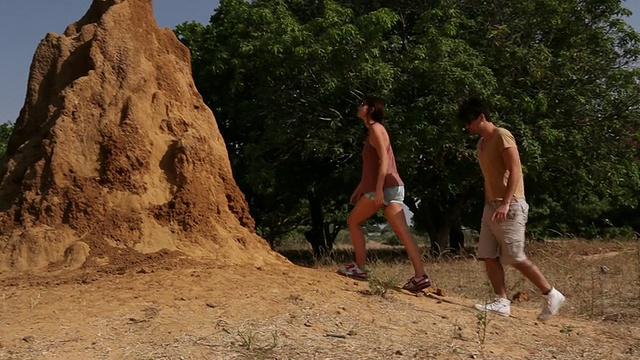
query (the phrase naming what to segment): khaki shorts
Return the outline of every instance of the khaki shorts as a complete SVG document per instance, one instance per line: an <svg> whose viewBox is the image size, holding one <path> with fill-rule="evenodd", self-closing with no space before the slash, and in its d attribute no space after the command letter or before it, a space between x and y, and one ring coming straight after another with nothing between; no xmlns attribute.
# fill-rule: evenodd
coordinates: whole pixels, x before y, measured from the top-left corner
<svg viewBox="0 0 640 360"><path fill-rule="evenodd" d="M501 201L492 201L486 204L484 208L479 239L477 259L486 259L499 258L501 263L509 265L523 261L527 259L524 251L525 241L525 231L528 214L529 206L524 199L519 199L511 202L506 220L499 222L491 221L491 217L497 208L501 203Z"/></svg>

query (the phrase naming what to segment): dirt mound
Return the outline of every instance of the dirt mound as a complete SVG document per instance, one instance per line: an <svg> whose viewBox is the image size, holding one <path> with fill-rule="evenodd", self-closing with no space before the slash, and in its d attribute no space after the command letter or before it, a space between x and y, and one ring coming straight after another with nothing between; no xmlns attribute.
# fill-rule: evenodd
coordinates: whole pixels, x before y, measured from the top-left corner
<svg viewBox="0 0 640 360"><path fill-rule="evenodd" d="M182 45L170 29L160 29L154 20L151 0L94 0L85 16L67 28L63 35L48 33L38 46L31 67L26 100L9 143L5 160L0 166L0 272L53 268L140 264L145 257L153 261L159 257L205 256L221 263L269 262L281 261L254 232L254 223L243 195L233 179L226 149L212 113L204 103L193 82L188 49Z"/></svg>

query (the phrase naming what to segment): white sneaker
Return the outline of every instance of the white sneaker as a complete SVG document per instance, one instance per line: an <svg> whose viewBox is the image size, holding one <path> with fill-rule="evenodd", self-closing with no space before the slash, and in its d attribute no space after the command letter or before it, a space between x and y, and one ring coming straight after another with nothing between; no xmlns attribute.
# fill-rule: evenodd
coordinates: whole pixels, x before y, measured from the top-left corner
<svg viewBox="0 0 640 360"><path fill-rule="evenodd" d="M542 312L538 315L538 320L544 321L548 319L552 316L557 314L558 311L564 302L565 298L563 294L558 291L553 287L552 290L546 295L542 295L545 300L545 303Z"/></svg>
<svg viewBox="0 0 640 360"><path fill-rule="evenodd" d="M496 297L493 302L485 304L475 304L475 308L480 311L496 313L496 314L507 317L510 316L510 306L511 302L506 298Z"/></svg>

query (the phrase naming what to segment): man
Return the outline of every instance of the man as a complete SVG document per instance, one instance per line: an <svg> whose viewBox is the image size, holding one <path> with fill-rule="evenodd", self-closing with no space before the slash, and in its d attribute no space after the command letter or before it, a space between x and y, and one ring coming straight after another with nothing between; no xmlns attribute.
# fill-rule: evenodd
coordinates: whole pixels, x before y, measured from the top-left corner
<svg viewBox="0 0 640 360"><path fill-rule="evenodd" d="M464 102L460 107L458 116L469 132L481 136L478 145L478 159L484 179L485 207L483 212L477 258L484 261L487 273L496 297L491 303L475 305L478 310L493 312L503 316L510 316L510 303L506 294L504 265L512 265L539 288L545 300L544 308L537 318L543 321L556 314L565 300L564 296L552 287L540 271L526 256L524 251L525 241L525 230L529 207L525 199L524 186L520 158L514 137L508 130L498 127L491 122L489 108L485 102L475 97Z"/></svg>

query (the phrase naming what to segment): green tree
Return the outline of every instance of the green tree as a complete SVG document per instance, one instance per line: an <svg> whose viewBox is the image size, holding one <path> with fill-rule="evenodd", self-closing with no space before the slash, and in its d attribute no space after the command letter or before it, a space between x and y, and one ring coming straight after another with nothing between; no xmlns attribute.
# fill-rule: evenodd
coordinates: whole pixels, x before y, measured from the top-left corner
<svg viewBox="0 0 640 360"><path fill-rule="evenodd" d="M329 250L337 232L344 224L348 198L359 177L361 147L364 134L355 112L362 94L378 94L387 98L389 114L387 125L408 191L407 205L415 212L415 225L428 233L435 253L450 247L450 234L459 232L460 224L478 224L482 203L482 179L475 158L475 142L454 119L458 103L469 95L481 95L493 101L496 121L509 127L518 139L525 172L527 198L532 205L531 222L533 231L544 236L550 230L595 236L602 215L637 207L640 172L638 168L639 112L637 99L640 92L636 65L640 51L638 35L620 17L628 13L618 0L534 0L520 4L508 1L452 0L383 2L358 1L264 0L250 3L239 0L223 0L207 26L189 22L176 28L179 37L191 49L195 83L215 114L227 145L236 179L247 196L260 233L272 242L298 225L309 225L308 239L318 253Z"/></svg>
<svg viewBox="0 0 640 360"><path fill-rule="evenodd" d="M454 107L462 95L481 95L494 101L498 120L510 128L519 139L526 173L528 199L533 203L532 230L546 236L550 230L593 236L597 227L605 226L599 219L603 213L619 207L635 209L637 205L638 174L637 149L638 129L638 69L632 67L638 60L638 35L621 17L629 14L618 0L598 1L571 1L539 0L520 3L505 1L480 1L396 2L392 8L402 20L394 29L402 44L394 55L405 78L398 82L393 101L404 106L397 115L405 120L400 124L401 140L409 142L400 163L414 165L407 179L414 188L418 204L410 204L416 214L416 225L427 230L437 251L446 246L460 215L467 215L465 222L477 224L481 209L481 183L473 146L458 137L459 125L448 121L454 118ZM355 0L343 2L357 11L369 11L381 4ZM470 207L475 211L462 211L463 206Z"/></svg>
<svg viewBox="0 0 640 360"><path fill-rule="evenodd" d="M312 229L305 234L318 254L330 250L336 235L344 225L349 196L357 184L359 173L359 150L364 135L363 127L354 115L363 93L388 91L395 71L377 55L388 45L375 40L395 22L394 14L384 10L369 14L364 18L355 18L352 12L331 2L287 1L253 1L230 0L221 2L209 25L190 23L180 25L176 30L181 40L191 48L194 74L198 88L214 111L228 148L236 179L247 197L259 230L271 243L297 225L308 224Z"/></svg>
<svg viewBox="0 0 640 360"><path fill-rule="evenodd" d="M639 126L640 70L636 66L640 52L639 35L621 18L629 14L619 0L576 0L560 1L544 0L513 2L507 0L487 2L459 2L458 7L469 19L461 30L465 41L483 54L499 85L493 98L498 118L512 130L520 141L525 173L527 197L532 204L531 229L545 236L549 230L588 236L597 235L597 228L605 226L599 219L603 213L619 207L637 207L637 190L640 186L637 146Z"/></svg>
<svg viewBox="0 0 640 360"><path fill-rule="evenodd" d="M474 139L463 136L463 127L456 120L457 104L470 93L489 95L496 87L496 82L490 70L483 62L483 55L459 38L463 35L459 30L464 19L461 13L451 6L452 2L441 1L417 16L412 10L397 9L404 21L398 28L398 36L404 42L395 55L402 75L398 78L393 95L396 117L402 119L393 130L398 136L398 157L411 193L416 202L406 201L414 213L414 220L417 228L426 230L429 235L432 253L438 254L450 247L450 234L460 232L460 218L465 205L481 194L482 184L476 170ZM452 247L458 248L463 244L459 242Z"/></svg>

